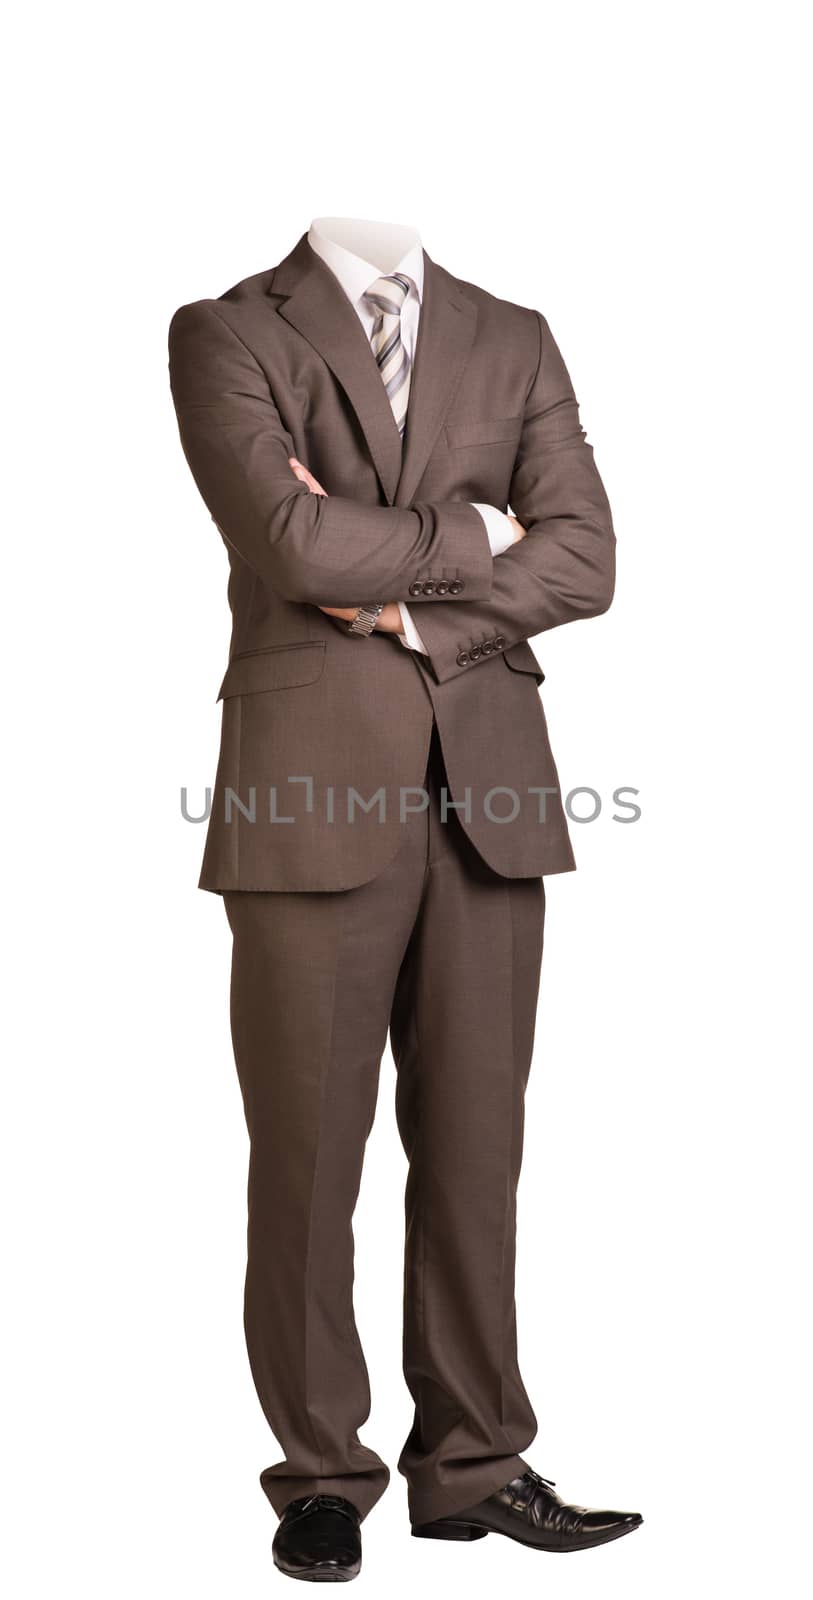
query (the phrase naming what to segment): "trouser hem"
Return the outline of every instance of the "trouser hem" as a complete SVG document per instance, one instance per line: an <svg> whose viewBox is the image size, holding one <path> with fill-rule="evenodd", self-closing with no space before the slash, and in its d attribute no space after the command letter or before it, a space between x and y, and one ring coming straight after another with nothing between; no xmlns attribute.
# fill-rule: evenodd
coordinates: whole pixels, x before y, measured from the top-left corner
<svg viewBox="0 0 813 1600"><path fill-rule="evenodd" d="M383 1467L381 1472L373 1476L347 1474L343 1476L302 1478L295 1483L288 1479L260 1476L261 1487L277 1515L281 1518L287 1505L294 1499L318 1493L338 1495L350 1501L356 1508L362 1521L370 1512L383 1494L390 1480L389 1468Z"/></svg>
<svg viewBox="0 0 813 1600"><path fill-rule="evenodd" d="M410 1522L413 1526L454 1514L473 1507L502 1487L513 1478L520 1475L528 1469L529 1463L517 1455L510 1457L504 1457L483 1466L482 1471L467 1474L465 1489L457 1492L439 1485L419 1493L409 1490L408 1497Z"/></svg>

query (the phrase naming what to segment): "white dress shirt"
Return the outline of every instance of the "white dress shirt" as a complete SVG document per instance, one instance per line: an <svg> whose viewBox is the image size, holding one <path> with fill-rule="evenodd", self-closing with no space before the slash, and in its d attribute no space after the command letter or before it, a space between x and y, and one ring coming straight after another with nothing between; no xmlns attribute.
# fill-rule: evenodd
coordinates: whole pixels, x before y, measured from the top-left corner
<svg viewBox="0 0 813 1600"><path fill-rule="evenodd" d="M309 244L334 274L360 319L369 340L372 334L376 313L362 297L379 276L398 272L408 278L410 286L401 310L401 339L411 364L414 356L423 290L424 259L420 236L412 226L339 217L319 217L312 220L308 234ZM492 555L497 557L515 541L514 527L507 515L489 504L472 503L484 520ZM409 608L403 602L398 602L404 632L397 636L406 647L427 653Z"/></svg>

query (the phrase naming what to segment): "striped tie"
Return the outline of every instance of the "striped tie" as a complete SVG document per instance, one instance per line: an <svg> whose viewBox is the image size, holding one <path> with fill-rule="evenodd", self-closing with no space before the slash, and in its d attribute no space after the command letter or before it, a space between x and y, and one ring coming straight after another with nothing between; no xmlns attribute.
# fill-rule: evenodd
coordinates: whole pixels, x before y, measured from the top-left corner
<svg viewBox="0 0 813 1600"><path fill-rule="evenodd" d="M410 382L410 360L401 340L401 310L410 287L409 280L400 273L377 278L363 296L375 311L375 321L371 335L371 346L388 396L399 433L403 441L407 410Z"/></svg>

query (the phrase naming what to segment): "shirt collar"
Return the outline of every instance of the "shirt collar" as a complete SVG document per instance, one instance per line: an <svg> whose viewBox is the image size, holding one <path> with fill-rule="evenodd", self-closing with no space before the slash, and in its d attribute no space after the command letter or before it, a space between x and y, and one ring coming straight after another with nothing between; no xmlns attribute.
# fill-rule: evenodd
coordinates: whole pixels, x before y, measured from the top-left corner
<svg viewBox="0 0 813 1600"><path fill-rule="evenodd" d="M322 217L311 220L307 241L336 277L352 304L356 306L373 281L382 275L382 268L339 241L340 236L353 237L353 219ZM376 237L392 251L393 245L402 246L402 252L396 264L390 271L397 271L408 277L420 302L423 294L424 262L421 241L416 229L398 224L377 223L357 224L356 238L362 239L366 232L372 247Z"/></svg>

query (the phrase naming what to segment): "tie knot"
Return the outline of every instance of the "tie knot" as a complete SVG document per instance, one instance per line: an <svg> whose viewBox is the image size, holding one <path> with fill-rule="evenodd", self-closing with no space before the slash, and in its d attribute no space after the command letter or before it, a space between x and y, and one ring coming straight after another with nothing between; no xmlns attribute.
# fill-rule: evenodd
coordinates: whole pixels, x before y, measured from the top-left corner
<svg viewBox="0 0 813 1600"><path fill-rule="evenodd" d="M399 316L410 286L407 278L401 274L395 273L377 278L365 293L365 297L375 308L379 314Z"/></svg>

